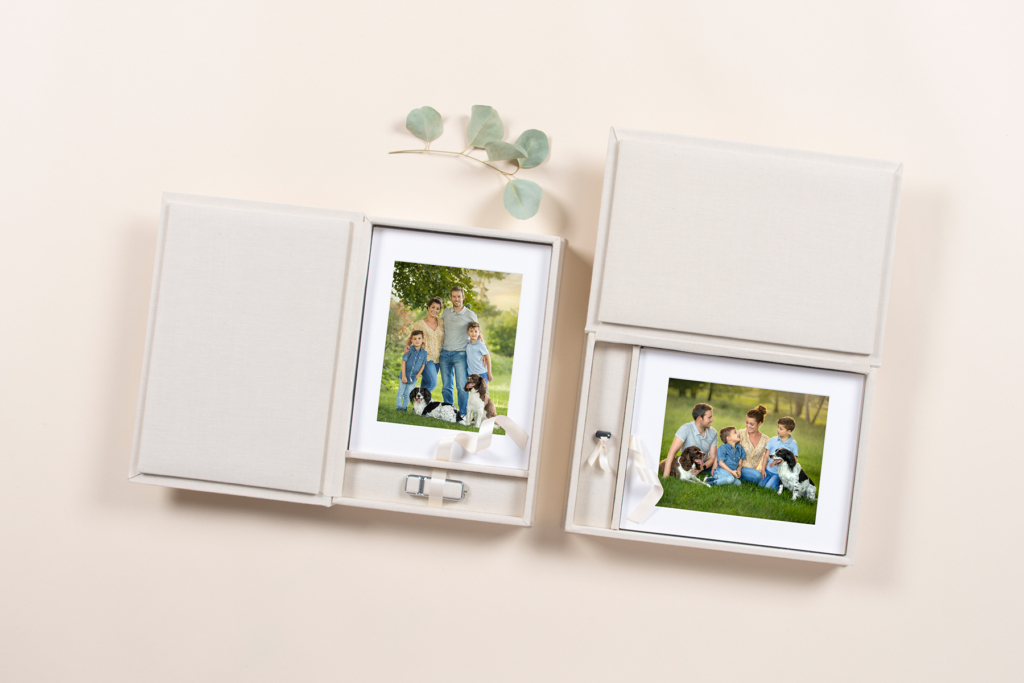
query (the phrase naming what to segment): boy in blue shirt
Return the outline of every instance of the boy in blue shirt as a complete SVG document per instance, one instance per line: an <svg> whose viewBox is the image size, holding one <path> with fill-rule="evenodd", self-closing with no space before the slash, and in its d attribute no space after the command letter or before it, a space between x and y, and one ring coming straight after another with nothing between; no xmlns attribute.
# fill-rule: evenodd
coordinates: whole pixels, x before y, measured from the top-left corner
<svg viewBox="0 0 1024 683"><path fill-rule="evenodd" d="M706 478L706 483L712 486L732 484L740 485L740 461L745 458L745 451L738 443L740 439L739 433L734 426L721 429L719 436L723 445L717 449L717 466L713 475Z"/></svg>
<svg viewBox="0 0 1024 683"><path fill-rule="evenodd" d="M770 439L766 447L769 460L764 478L759 485L767 488L778 489L780 482L778 474L778 462L773 462L772 457L777 450L783 448L792 452L796 459L799 455L797 442L790 436L795 427L795 420L791 417L785 416L778 420L777 436Z"/></svg>
<svg viewBox="0 0 1024 683"><path fill-rule="evenodd" d="M419 330L414 330L409 339L409 349L402 357L400 380L396 402L396 410L407 411L409 394L415 386L417 380L422 375L428 356L426 349L423 345L424 339L423 332Z"/></svg>
<svg viewBox="0 0 1024 683"><path fill-rule="evenodd" d="M487 382L491 381L491 361L488 349L480 336L481 329L477 320L468 324L467 331L469 342L466 347L467 375L477 374Z"/></svg>

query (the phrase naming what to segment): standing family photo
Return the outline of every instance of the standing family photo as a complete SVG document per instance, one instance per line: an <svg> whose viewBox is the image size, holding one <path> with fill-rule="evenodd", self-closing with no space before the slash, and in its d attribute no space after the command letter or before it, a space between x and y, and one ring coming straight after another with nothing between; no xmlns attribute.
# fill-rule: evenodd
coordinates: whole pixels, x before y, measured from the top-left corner
<svg viewBox="0 0 1024 683"><path fill-rule="evenodd" d="M829 400L824 396L669 378L658 474L665 492L657 506L687 510L809 524L815 524Z"/></svg>
<svg viewBox="0 0 1024 683"><path fill-rule="evenodd" d="M394 267L377 416L378 421L430 427L475 431L484 416L507 415L523 275L455 267L396 261ZM494 434L503 434L503 429L495 428Z"/></svg>

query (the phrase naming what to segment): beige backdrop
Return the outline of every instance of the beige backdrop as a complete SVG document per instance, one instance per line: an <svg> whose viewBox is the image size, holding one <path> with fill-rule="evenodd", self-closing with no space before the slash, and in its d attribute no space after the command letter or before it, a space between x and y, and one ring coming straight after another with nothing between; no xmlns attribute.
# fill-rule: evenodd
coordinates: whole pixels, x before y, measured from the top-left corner
<svg viewBox="0 0 1024 683"><path fill-rule="evenodd" d="M1022 98L1021 4L890 3L484 2L30 2L9 0L0 4L0 675L3 681L362 680L842 680L1020 680L1021 416ZM612 125L903 161L905 173L884 358L876 396L856 566L843 568L567 535L560 528L608 128ZM325 509L131 485L126 483L160 203L163 190L364 211L377 215L555 234L568 238L536 527L523 530L348 508ZM460 150L471 104L496 106L513 136L533 126L552 136L552 160L528 174L547 191L539 216L523 224L503 212L496 175L460 159L386 155L414 142L402 128L407 111L429 103L445 116L447 132L434 146Z"/></svg>

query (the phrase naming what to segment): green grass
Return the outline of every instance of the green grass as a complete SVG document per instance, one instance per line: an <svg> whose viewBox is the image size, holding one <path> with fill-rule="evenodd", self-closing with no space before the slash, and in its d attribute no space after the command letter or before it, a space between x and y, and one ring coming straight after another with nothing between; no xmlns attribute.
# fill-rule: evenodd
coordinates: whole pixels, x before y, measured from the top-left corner
<svg viewBox="0 0 1024 683"><path fill-rule="evenodd" d="M671 478L662 478L665 493L658 505L664 507L809 524L815 524L817 503L804 499L790 501L791 493L785 490L782 495L747 482L737 486L732 485L709 488ZM796 418L796 428L792 435L799 445L799 464L816 485L820 485L820 476L827 411L823 411L813 426L803 418ZM723 427L732 426L743 429L746 411L757 405L756 395L751 390L750 395L739 394L709 401L714 408L713 427L720 432ZM667 404L664 432L659 459L666 457L676 431L682 424L692 421L692 407L704 399L674 395L670 392ZM760 430L769 437L776 436L776 424L779 417L790 414L787 407L780 407L780 414L770 412ZM818 486L818 498L823 493ZM770 411L774 406L766 403Z"/></svg>
<svg viewBox="0 0 1024 683"><path fill-rule="evenodd" d="M475 426L455 424L417 415L410 410L407 412L397 411L395 407L398 388L398 376L401 365L401 354L400 349L398 353L391 351L386 353L379 397L377 421L468 431L477 431ZM491 353L493 381L488 384L488 393L495 404L496 412L500 415L507 415L511 375L513 359ZM431 392L433 400L442 401L443 380L439 374L437 387ZM504 430L499 427L494 427L493 434L505 434Z"/></svg>

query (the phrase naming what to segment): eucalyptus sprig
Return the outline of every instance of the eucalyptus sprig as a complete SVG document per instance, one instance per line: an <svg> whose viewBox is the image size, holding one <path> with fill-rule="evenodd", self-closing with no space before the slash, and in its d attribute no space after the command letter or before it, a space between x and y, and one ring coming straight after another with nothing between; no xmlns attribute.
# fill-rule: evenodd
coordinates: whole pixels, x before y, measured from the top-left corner
<svg viewBox="0 0 1024 683"><path fill-rule="evenodd" d="M457 155L474 161L490 168L503 176L507 183L503 193L504 206L513 217L524 220L533 217L538 211L542 195L542 188L534 182L515 177L520 170L533 168L544 162L551 152L547 135L540 130L530 129L523 132L514 143L504 142L504 126L496 110L489 106L474 104L467 130L468 145L462 152L430 149L430 143L442 135L443 129L441 115L433 108L426 106L410 111L406 120L406 127L412 134L426 143L424 149L396 150L389 154L413 153ZM490 162L513 161L517 166L510 172L505 171ZM486 151L487 162L468 153L476 148Z"/></svg>

